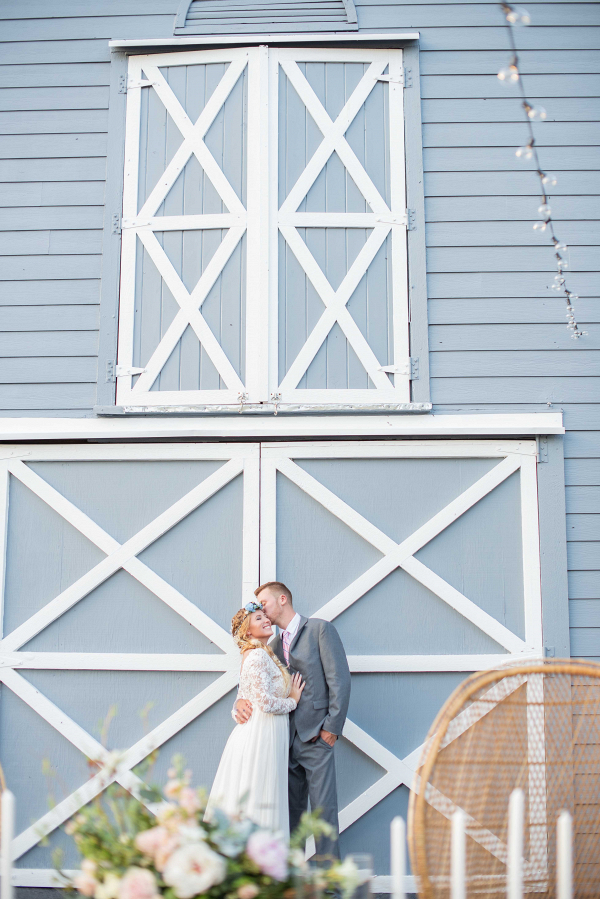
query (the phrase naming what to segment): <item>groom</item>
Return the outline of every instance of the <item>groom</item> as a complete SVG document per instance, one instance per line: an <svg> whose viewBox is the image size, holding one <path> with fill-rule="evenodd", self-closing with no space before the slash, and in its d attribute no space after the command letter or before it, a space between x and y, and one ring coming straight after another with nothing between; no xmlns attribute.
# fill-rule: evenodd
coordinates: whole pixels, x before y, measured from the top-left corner
<svg viewBox="0 0 600 899"><path fill-rule="evenodd" d="M294 831L310 799L311 809L321 809L321 817L338 831L338 810L334 755L334 746L343 729L350 697L350 673L344 649L335 627L328 621L313 618L307 619L294 611L291 591L282 582L268 582L255 589L255 594L272 623L278 626L280 632L271 645L274 652L293 672L299 672L306 684L296 710L290 714L289 799L290 833ZM317 841L317 854L339 856L338 840L323 837ZM235 705L235 718L241 724L249 720L252 712L252 703L241 698Z"/></svg>

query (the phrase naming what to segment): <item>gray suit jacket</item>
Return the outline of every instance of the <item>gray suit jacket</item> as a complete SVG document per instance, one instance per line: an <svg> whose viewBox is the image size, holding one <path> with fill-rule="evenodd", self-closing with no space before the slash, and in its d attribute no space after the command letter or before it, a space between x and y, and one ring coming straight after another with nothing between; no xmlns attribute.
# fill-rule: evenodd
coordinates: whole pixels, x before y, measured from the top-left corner
<svg viewBox="0 0 600 899"><path fill-rule="evenodd" d="M341 735L346 717L350 697L351 679L345 652L339 636L334 626L329 621L301 616L299 627L290 647L290 669L301 674L306 684L297 708L290 716L290 740L296 732L303 742L307 742L319 734L321 729L337 735ZM276 655L285 664L281 637L277 636L271 645Z"/></svg>

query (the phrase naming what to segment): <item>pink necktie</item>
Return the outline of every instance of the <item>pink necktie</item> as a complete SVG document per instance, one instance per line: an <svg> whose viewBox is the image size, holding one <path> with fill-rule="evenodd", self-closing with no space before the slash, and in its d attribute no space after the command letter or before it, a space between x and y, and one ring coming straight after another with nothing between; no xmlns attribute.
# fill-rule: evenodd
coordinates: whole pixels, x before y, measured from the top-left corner
<svg viewBox="0 0 600 899"><path fill-rule="evenodd" d="M285 630L282 635L282 639L284 655L285 660L287 665L289 665L289 649L291 638L291 636L287 630Z"/></svg>

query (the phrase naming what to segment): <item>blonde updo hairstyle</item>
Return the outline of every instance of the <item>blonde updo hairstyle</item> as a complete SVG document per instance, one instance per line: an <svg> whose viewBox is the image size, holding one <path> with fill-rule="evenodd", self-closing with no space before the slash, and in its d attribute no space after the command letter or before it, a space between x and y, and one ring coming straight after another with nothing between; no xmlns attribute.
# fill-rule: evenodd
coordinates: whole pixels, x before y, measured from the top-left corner
<svg viewBox="0 0 600 899"><path fill-rule="evenodd" d="M242 608L233 616L231 624L231 632L235 642L239 649L241 654L247 651L257 649L264 650L271 658L281 671L283 675L286 687L286 695L288 694L291 684L291 678L288 670L281 662L274 653L269 645L263 643L249 634L249 629L252 613Z"/></svg>

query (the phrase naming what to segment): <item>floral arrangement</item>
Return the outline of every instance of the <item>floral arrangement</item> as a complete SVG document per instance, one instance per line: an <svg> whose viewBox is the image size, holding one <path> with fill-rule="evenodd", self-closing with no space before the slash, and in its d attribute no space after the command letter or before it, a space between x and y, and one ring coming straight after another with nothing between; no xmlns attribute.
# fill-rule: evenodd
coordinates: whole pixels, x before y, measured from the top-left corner
<svg viewBox="0 0 600 899"><path fill-rule="evenodd" d="M315 814L305 814L289 845L281 836L262 829L249 820L215 811L209 823L203 820L207 797L205 791L191 787L191 771L184 770L182 758L176 757L168 773L169 779L162 793L156 788L143 788L139 797L152 806L154 814L117 784L112 784L104 794L67 823L65 831L73 837L84 860L71 885L82 895L91 899L163 899L253 899L260 895L269 899L293 899L300 885L305 895L314 896L324 890L331 890L349 899L359 883L358 871L351 858L342 863L333 859L327 868L309 867L305 861L303 847L308 836L331 835L331 827Z"/></svg>

